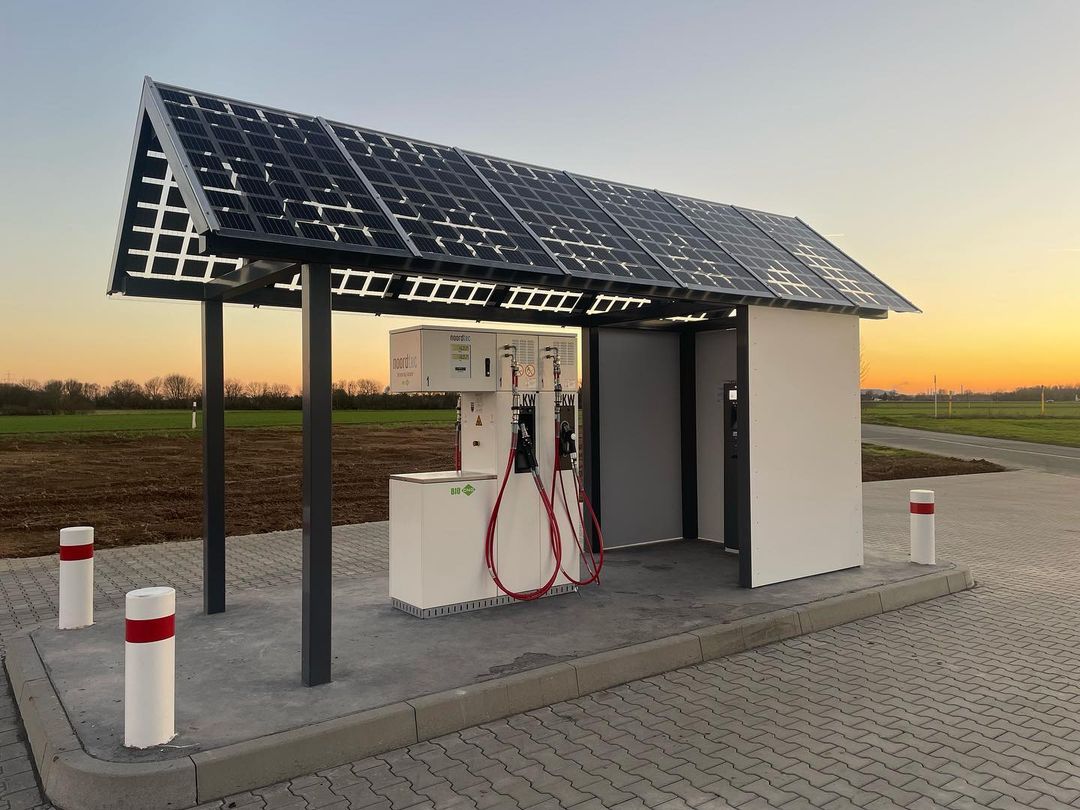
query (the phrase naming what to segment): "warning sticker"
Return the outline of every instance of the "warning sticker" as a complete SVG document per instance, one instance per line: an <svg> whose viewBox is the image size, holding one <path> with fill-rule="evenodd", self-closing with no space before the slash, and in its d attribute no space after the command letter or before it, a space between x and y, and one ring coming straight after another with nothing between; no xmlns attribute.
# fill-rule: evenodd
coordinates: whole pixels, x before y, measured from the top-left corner
<svg viewBox="0 0 1080 810"><path fill-rule="evenodd" d="M482 420L479 414L477 416L475 424L477 426L482 426L483 424Z"/></svg>
<svg viewBox="0 0 1080 810"><path fill-rule="evenodd" d="M536 377L536 368L535 364L531 363L524 364L523 370L524 376L531 378Z"/></svg>

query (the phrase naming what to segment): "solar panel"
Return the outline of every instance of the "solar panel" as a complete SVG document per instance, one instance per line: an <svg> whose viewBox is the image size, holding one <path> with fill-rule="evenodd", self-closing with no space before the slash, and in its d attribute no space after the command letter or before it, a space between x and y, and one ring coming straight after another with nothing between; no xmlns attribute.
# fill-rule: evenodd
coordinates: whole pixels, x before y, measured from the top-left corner
<svg viewBox="0 0 1080 810"><path fill-rule="evenodd" d="M157 89L200 191L222 229L296 244L333 243L337 250L411 255L394 226L316 119L161 85Z"/></svg>
<svg viewBox="0 0 1080 810"><path fill-rule="evenodd" d="M850 306L851 302L765 234L731 206L675 195L666 195L677 208L746 268L766 284L771 291L782 298L837 305Z"/></svg>
<svg viewBox="0 0 1080 810"><path fill-rule="evenodd" d="M738 208L740 212L755 223L765 232L855 303L870 308L891 309L897 312L918 312L917 308L862 267L800 220L796 218L748 209Z"/></svg>
<svg viewBox="0 0 1080 810"><path fill-rule="evenodd" d="M582 189L565 173L465 152L470 162L545 244L572 275L611 279L662 286L678 286L677 282Z"/></svg>
<svg viewBox="0 0 1080 810"><path fill-rule="evenodd" d="M203 284L239 268L245 260L199 253L199 236L156 135L151 129L144 152L136 163L138 168L132 193L137 197L123 242L124 248L119 257L121 273L138 277ZM384 296L392 275L373 271L332 267L334 293L366 297ZM274 284L277 288L295 291L301 289L298 273L290 282Z"/></svg>
<svg viewBox="0 0 1080 810"><path fill-rule="evenodd" d="M768 298L774 297L766 287L655 191L587 177L574 177L603 208L649 251L667 270L688 288L751 294Z"/></svg>
<svg viewBox="0 0 1080 810"><path fill-rule="evenodd" d="M199 237L171 168L156 136L151 130L144 150L135 164L137 169L132 179L131 194L136 198L122 243L123 249L117 257L119 273L143 277L203 283L236 269L243 260L199 254Z"/></svg>
<svg viewBox="0 0 1080 810"><path fill-rule="evenodd" d="M381 133L340 123L331 123L333 131L421 254L433 258L453 257L456 261L507 264L530 269L562 272L552 257L488 186L461 155L453 148Z"/></svg>

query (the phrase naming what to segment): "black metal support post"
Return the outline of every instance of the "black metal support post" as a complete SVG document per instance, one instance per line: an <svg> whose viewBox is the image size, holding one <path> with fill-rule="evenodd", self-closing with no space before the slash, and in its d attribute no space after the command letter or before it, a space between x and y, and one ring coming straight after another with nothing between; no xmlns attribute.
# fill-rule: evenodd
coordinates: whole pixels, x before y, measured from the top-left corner
<svg viewBox="0 0 1080 810"><path fill-rule="evenodd" d="M688 330L680 333L679 357L680 361L680 409L682 516L682 534L684 539L698 539L697 433L696 332Z"/></svg>
<svg viewBox="0 0 1080 810"><path fill-rule="evenodd" d="M202 430L203 452L203 581L204 611L208 614L224 612L226 605L225 570L226 566L225 523L225 425L224 400L223 323L223 305L220 299L204 301L202 305L202 371L203 379Z"/></svg>
<svg viewBox="0 0 1080 810"><path fill-rule="evenodd" d="M331 471L331 275L329 265L302 265L303 417L303 476L302 677L304 685L313 686L331 681L332 564Z"/></svg>
<svg viewBox="0 0 1080 810"><path fill-rule="evenodd" d="M739 558L739 583L741 587L752 588L751 483L750 446L751 402L749 360L749 333L747 307L743 306L738 308L736 324L737 367L738 415L737 461L738 469L737 517Z"/></svg>
<svg viewBox="0 0 1080 810"><path fill-rule="evenodd" d="M582 388L580 397L583 415L582 457L584 462L584 487L593 507L598 521L602 524L600 449L601 444L600 429L600 372L599 352L600 330L594 327L582 328ZM588 530L594 552L599 551L599 540L590 520Z"/></svg>

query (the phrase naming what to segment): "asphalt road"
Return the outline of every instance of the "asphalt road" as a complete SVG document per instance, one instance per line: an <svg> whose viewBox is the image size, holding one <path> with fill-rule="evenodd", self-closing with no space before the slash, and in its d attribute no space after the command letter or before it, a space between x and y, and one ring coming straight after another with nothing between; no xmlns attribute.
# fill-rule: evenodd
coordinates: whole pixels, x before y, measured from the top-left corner
<svg viewBox="0 0 1080 810"><path fill-rule="evenodd" d="M1080 448L1041 444L976 436L960 435L878 425L864 424L861 429L864 442L963 458L982 458L1012 469L1024 469L1080 477Z"/></svg>

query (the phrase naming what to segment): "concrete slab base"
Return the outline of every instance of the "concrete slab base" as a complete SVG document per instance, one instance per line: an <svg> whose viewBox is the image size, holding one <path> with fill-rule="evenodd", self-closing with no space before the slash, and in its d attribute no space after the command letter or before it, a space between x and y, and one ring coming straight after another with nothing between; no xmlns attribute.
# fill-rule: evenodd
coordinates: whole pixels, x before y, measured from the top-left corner
<svg viewBox="0 0 1080 810"><path fill-rule="evenodd" d="M427 620L407 616L387 605L385 576L335 582L335 683L309 690L299 684L299 592L291 586L238 593L226 613L207 618L194 601L178 606L177 739L169 746L133 752L122 747L123 616L101 615L93 628L63 633L44 627L10 641L6 664L48 798L65 810L160 807L185 808L627 682L963 590L974 585L969 570L949 564L930 567L869 555L861 568L753 590L737 589L736 560L708 543L681 543L612 553L602 587L535 603Z"/></svg>

